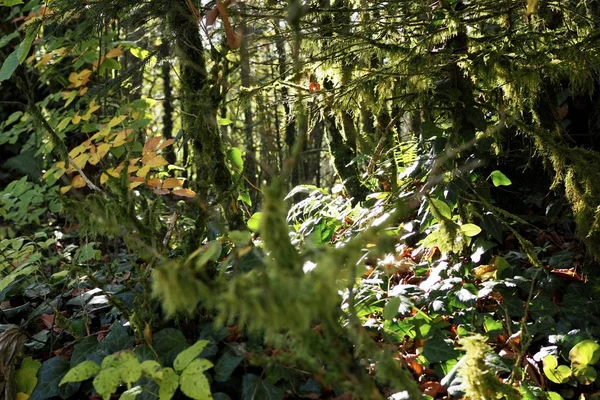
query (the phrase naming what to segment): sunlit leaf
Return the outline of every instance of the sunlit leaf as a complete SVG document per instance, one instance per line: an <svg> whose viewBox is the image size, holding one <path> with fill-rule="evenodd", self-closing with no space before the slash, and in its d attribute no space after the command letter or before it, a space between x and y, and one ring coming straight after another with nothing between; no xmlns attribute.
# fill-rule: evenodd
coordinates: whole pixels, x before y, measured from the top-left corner
<svg viewBox="0 0 600 400"><path fill-rule="evenodd" d="M183 180L175 178L168 178L163 181L162 187L166 189L172 189L178 187L183 186L184 182Z"/></svg>
<svg viewBox="0 0 600 400"><path fill-rule="evenodd" d="M512 183L509 178L504 175L501 171L497 170L495 170L489 175L491 176L493 185L497 187L500 186L508 186L512 184Z"/></svg>
<svg viewBox="0 0 600 400"><path fill-rule="evenodd" d="M175 190L171 190L174 195L185 197L193 198L197 195L196 194L193 190L189 189L179 189Z"/></svg>
<svg viewBox="0 0 600 400"><path fill-rule="evenodd" d="M81 175L78 175L74 176L71 182L71 186L75 188L81 188L86 186L86 183L84 179Z"/></svg>

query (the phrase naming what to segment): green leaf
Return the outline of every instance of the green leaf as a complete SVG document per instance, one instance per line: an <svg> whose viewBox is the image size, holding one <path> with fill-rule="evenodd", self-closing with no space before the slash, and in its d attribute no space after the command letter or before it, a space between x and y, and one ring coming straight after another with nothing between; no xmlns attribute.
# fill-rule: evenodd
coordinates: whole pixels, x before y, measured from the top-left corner
<svg viewBox="0 0 600 400"><path fill-rule="evenodd" d="M401 304L401 299L398 297L393 297L389 298L384 308L382 315L385 320L390 320L397 316L398 315L398 311Z"/></svg>
<svg viewBox="0 0 600 400"><path fill-rule="evenodd" d="M4 0L0 1L0 6L12 7L12 6L20 4L23 4L23 0Z"/></svg>
<svg viewBox="0 0 600 400"><path fill-rule="evenodd" d="M26 36L22 43L17 47L17 53L19 64L22 64L25 60L31 48L34 39L36 35L34 30L31 29L27 31Z"/></svg>
<svg viewBox="0 0 600 400"><path fill-rule="evenodd" d="M491 176L493 185L497 187L500 186L508 186L512 184L512 183L509 178L504 175L503 173L498 170L494 170L490 175Z"/></svg>
<svg viewBox="0 0 600 400"><path fill-rule="evenodd" d="M154 350L156 351L159 356L159 360L163 366L172 365L174 360L179 353L187 348L188 344L186 339L182 332L176 329L168 328L160 331L153 335Z"/></svg>
<svg viewBox="0 0 600 400"><path fill-rule="evenodd" d="M428 362L432 363L444 361L453 359L457 358L461 354L456 350L455 350L450 340L445 338L440 334L435 334L432 338L426 341L423 347L422 355L426 358Z"/></svg>
<svg viewBox="0 0 600 400"><path fill-rule="evenodd" d="M198 340L195 344L178 354L174 362L174 369L176 372L180 372L184 370L192 361L200 355L209 342L208 340Z"/></svg>
<svg viewBox="0 0 600 400"><path fill-rule="evenodd" d="M217 361L215 365L215 374L214 379L218 382L225 382L229 380L235 369L239 366L244 357L236 355L233 351L226 351Z"/></svg>
<svg viewBox="0 0 600 400"><path fill-rule="evenodd" d="M547 355L543 360L543 371L547 378L551 381L560 384L567 382L571 376L571 369L564 365L558 366L558 361L556 357L552 355Z"/></svg>
<svg viewBox="0 0 600 400"><path fill-rule="evenodd" d="M227 156L229 160L232 164L234 168L234 171L241 173L243 170L243 163L242 152L237 148L233 147L227 151Z"/></svg>
<svg viewBox="0 0 600 400"><path fill-rule="evenodd" d="M268 381L254 374L245 374L242 380L242 393L241 400L282 400L285 394L284 390L275 386Z"/></svg>
<svg viewBox="0 0 600 400"><path fill-rule="evenodd" d="M581 384L586 385L590 385L596 380L597 376L597 372L594 367L590 366L581 366L574 364L571 366L575 376Z"/></svg>
<svg viewBox="0 0 600 400"><path fill-rule="evenodd" d="M210 368L214 365L209 360L203 359L194 359L181 374L180 379L180 388L183 393L192 399L201 400L207 400L213 398L210 391L210 384L203 372Z"/></svg>
<svg viewBox="0 0 600 400"><path fill-rule="evenodd" d="M72 382L79 382L84 381L93 377L100 371L100 366L92 361L84 361L75 366L74 368L70 369L60 382L59 386Z"/></svg>
<svg viewBox="0 0 600 400"><path fill-rule="evenodd" d="M101 73L102 73L107 70L120 70L121 66L117 60L112 58L106 58L102 63L99 69Z"/></svg>
<svg viewBox="0 0 600 400"><path fill-rule="evenodd" d="M143 393L143 388L140 386L136 386L122 393L120 397L120 400L132 400L136 399L138 395Z"/></svg>
<svg viewBox="0 0 600 400"><path fill-rule="evenodd" d="M149 51L137 47L133 47L131 48L130 49L130 53L135 57L142 60L148 57L149 53Z"/></svg>
<svg viewBox="0 0 600 400"><path fill-rule="evenodd" d="M478 226L474 224L468 223L469 224L464 224L460 226L460 229L463 234L469 237L473 237L477 235L481 232L481 228Z"/></svg>
<svg viewBox="0 0 600 400"><path fill-rule="evenodd" d="M145 375L156 381L160 381L163 378L162 367L158 362L154 360L147 360L143 362L142 361L141 366L142 370Z"/></svg>
<svg viewBox="0 0 600 400"><path fill-rule="evenodd" d="M42 364L38 360L34 360L30 357L23 358L23 360L19 369L15 374L15 379L17 386L17 391L30 395L33 391L36 386L38 381L37 377L37 373L40 368Z"/></svg>
<svg viewBox="0 0 600 400"><path fill-rule="evenodd" d="M600 346L595 341L591 340L584 340L574 346L569 353L569 358L574 364L578 364L583 366L596 364L600 359Z"/></svg>
<svg viewBox="0 0 600 400"><path fill-rule="evenodd" d="M430 208L434 208L434 212L436 211L443 217L447 219L451 219L452 215L451 210L447 203L444 202L440 200L431 198L430 201Z"/></svg>
<svg viewBox="0 0 600 400"><path fill-rule="evenodd" d="M117 369L113 367L110 367L105 369L103 368L94 379L93 384L94 388L98 394L102 396L104 400L110 400L111 395L115 393L119 385L119 373Z"/></svg>
<svg viewBox="0 0 600 400"><path fill-rule="evenodd" d="M72 368L87 359L89 355L97 351L98 346L98 342L96 336L90 335L81 340L79 343L74 346L72 356L71 354L70 367Z"/></svg>
<svg viewBox="0 0 600 400"><path fill-rule="evenodd" d="M5 60L0 69L0 82L10 79L19 64L18 57L18 48L11 52Z"/></svg>
<svg viewBox="0 0 600 400"><path fill-rule="evenodd" d="M33 392L29 400L41 400L58 396L59 390L59 383L63 377L69 370L69 361L61 356L56 356L44 362L38 372L38 383Z"/></svg>
<svg viewBox="0 0 600 400"><path fill-rule="evenodd" d="M11 34L3 36L4 37L0 38L0 48L1 48L7 45L11 41L16 38L20 35L18 31L15 31L11 33Z"/></svg>
<svg viewBox="0 0 600 400"><path fill-rule="evenodd" d="M564 398L559 394L555 392L549 391L550 392L546 392L547 398L547 400L564 400Z"/></svg>
<svg viewBox="0 0 600 400"><path fill-rule="evenodd" d="M175 373L173 369L169 368L165 368L163 371L163 376L159 388L159 400L170 400L176 392L179 385L179 376Z"/></svg>
<svg viewBox="0 0 600 400"><path fill-rule="evenodd" d="M99 350L103 350L110 354L116 353L120 351L132 348L134 343L134 339L133 336L129 336L128 329L122 325L121 321L116 321L111 327L110 333L107 335L106 339L99 344Z"/></svg>
<svg viewBox="0 0 600 400"><path fill-rule="evenodd" d="M226 126L232 124L232 120L228 118L217 118L217 122L219 126Z"/></svg>
<svg viewBox="0 0 600 400"><path fill-rule="evenodd" d="M141 378L142 372L142 368L140 363L137 359L136 355L131 351L126 351L119 354L120 363L117 368L120 378L123 382L129 386L137 381Z"/></svg>
<svg viewBox="0 0 600 400"><path fill-rule="evenodd" d="M247 221L247 225L249 229L253 232L255 232L259 231L260 227L260 223L262 216L262 212L257 212L252 215L252 217Z"/></svg>

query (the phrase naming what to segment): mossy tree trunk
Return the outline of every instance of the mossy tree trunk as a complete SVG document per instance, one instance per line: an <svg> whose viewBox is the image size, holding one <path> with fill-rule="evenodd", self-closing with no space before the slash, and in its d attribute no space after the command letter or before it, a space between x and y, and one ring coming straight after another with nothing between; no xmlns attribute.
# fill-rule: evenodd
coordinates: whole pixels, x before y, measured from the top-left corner
<svg viewBox="0 0 600 400"><path fill-rule="evenodd" d="M242 215L237 203L237 193L232 175L227 165L221 137L216 118L218 110L219 95L208 75L206 64L204 47L200 34L198 22L194 20L184 0L177 0L173 5L170 15L170 24L175 37L177 52L181 64L180 81L181 89L182 127L184 135L189 139L194 154L195 180L191 185L196 191L201 213L197 219L195 237L202 241L206 228L207 218L206 211L212 195L221 202L225 217L231 229L238 229L244 226Z"/></svg>

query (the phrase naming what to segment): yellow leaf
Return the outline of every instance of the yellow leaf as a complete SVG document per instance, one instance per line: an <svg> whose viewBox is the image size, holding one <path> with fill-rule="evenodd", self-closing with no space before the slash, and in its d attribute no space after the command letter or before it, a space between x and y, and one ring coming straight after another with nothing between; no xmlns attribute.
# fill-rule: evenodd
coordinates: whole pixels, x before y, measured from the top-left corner
<svg viewBox="0 0 600 400"><path fill-rule="evenodd" d="M125 129L127 130L120 131L114 134L115 136L113 142L113 146L116 147L120 146L128 142L129 141L128 136L134 131L131 129Z"/></svg>
<svg viewBox="0 0 600 400"><path fill-rule="evenodd" d="M73 162L78 168L83 169L85 166L90 157L89 154L85 153L83 153L73 159Z"/></svg>
<svg viewBox="0 0 600 400"><path fill-rule="evenodd" d="M87 87L81 87L78 92L78 94L80 97L84 95L88 92L89 88Z"/></svg>
<svg viewBox="0 0 600 400"><path fill-rule="evenodd" d="M162 187L166 189L171 189L177 187L183 186L184 181L176 178L168 178L164 180L163 185Z"/></svg>
<svg viewBox="0 0 600 400"><path fill-rule="evenodd" d="M130 165L127 170L129 172L127 173L132 173L137 171L141 168L139 166L135 165Z"/></svg>
<svg viewBox="0 0 600 400"><path fill-rule="evenodd" d="M149 151L153 151L160 142L162 138L163 137L158 136L154 136L149 139L146 143L143 148L143 153L145 153Z"/></svg>
<svg viewBox="0 0 600 400"><path fill-rule="evenodd" d="M107 154L111 147L110 144L106 143L102 143L97 147L96 152L97 156L98 155L99 160L100 160Z"/></svg>
<svg viewBox="0 0 600 400"><path fill-rule="evenodd" d="M71 184L71 186L75 188L81 188L86 186L86 183L84 179L81 175L77 175L72 179Z"/></svg>
<svg viewBox="0 0 600 400"><path fill-rule="evenodd" d="M193 190L189 189L176 189L178 190L173 190L172 193L178 196L187 197L192 198L196 196L196 194Z"/></svg>
<svg viewBox="0 0 600 400"><path fill-rule="evenodd" d="M144 178L140 177L129 177L130 185L130 189L132 189L144 183Z"/></svg>
<svg viewBox="0 0 600 400"><path fill-rule="evenodd" d="M100 183L102 184L106 183L107 179L108 181L109 175L106 173L102 173L100 179Z"/></svg>
<svg viewBox="0 0 600 400"><path fill-rule="evenodd" d="M119 165L119 166L115 168L111 168L107 169L106 173L113 177L118 178L123 168L123 165Z"/></svg>
<svg viewBox="0 0 600 400"><path fill-rule="evenodd" d="M105 54L105 58L114 58L122 55L123 53L122 49L119 47L112 49Z"/></svg>
<svg viewBox="0 0 600 400"><path fill-rule="evenodd" d="M64 186L60 188L60 193L63 194L67 193L71 188L71 185L67 185L69 186Z"/></svg>
<svg viewBox="0 0 600 400"><path fill-rule="evenodd" d="M31 397L27 394L22 392L20 392L16 394L16 396L15 400L27 400Z"/></svg>
<svg viewBox="0 0 600 400"><path fill-rule="evenodd" d="M81 115L80 117L79 112L77 112L77 113L73 118L71 122L75 125L76 125L80 122L81 118Z"/></svg>
<svg viewBox="0 0 600 400"><path fill-rule="evenodd" d="M159 188L162 186L162 182L160 179L156 178L152 178L147 181L147 185L152 188Z"/></svg>
<svg viewBox="0 0 600 400"><path fill-rule="evenodd" d="M140 177L144 177L149 173L150 169L150 167L146 165L145 165L136 172L136 175Z"/></svg>
<svg viewBox="0 0 600 400"><path fill-rule="evenodd" d="M168 162L163 156L157 155L153 152L151 152L144 156L141 161L145 165L147 165L152 168L156 168L170 164Z"/></svg>
<svg viewBox="0 0 600 400"><path fill-rule="evenodd" d="M109 121L108 126L111 128L119 124L127 118L125 115L121 115L123 116L117 116L113 118Z"/></svg>
<svg viewBox="0 0 600 400"><path fill-rule="evenodd" d="M157 151L162 149L168 146L173 144L174 143L174 139L169 139L167 140L166 140L158 146Z"/></svg>
<svg viewBox="0 0 600 400"><path fill-rule="evenodd" d="M65 162L63 161L59 161L55 163L56 168L64 169L65 167Z"/></svg>
<svg viewBox="0 0 600 400"><path fill-rule="evenodd" d="M81 145L77 146L74 148L68 153L69 157L73 158L77 156L86 150L86 146L83 144L79 144Z"/></svg>

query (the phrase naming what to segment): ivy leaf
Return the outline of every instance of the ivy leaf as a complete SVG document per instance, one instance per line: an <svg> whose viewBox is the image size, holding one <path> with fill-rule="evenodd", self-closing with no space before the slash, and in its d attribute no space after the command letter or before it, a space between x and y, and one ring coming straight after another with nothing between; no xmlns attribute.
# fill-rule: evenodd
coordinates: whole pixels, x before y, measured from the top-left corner
<svg viewBox="0 0 600 400"><path fill-rule="evenodd" d="M163 371L163 376L159 388L159 400L170 400L176 392L179 385L179 376L175 373L173 369L169 368L165 368Z"/></svg>
<svg viewBox="0 0 600 400"><path fill-rule="evenodd" d="M188 344L182 332L176 329L168 328L160 331L154 334L153 337L154 349L159 356L159 360L162 365L172 365L177 355L188 347Z"/></svg>
<svg viewBox="0 0 600 400"><path fill-rule="evenodd" d="M242 172L243 168L243 160L241 151L237 148L233 147L227 151L227 156L233 166L235 171L238 172Z"/></svg>
<svg viewBox="0 0 600 400"><path fill-rule="evenodd" d="M570 350L569 355L569 359L575 364L584 365L582 366L596 364L600 359L600 346L595 341L591 340L583 340L577 344Z"/></svg>
<svg viewBox="0 0 600 400"><path fill-rule="evenodd" d="M215 374L214 379L218 382L225 382L229 380L232 374L242 361L243 357L235 355L232 351L227 351L218 359L215 365Z"/></svg>
<svg viewBox="0 0 600 400"><path fill-rule="evenodd" d="M213 399L210 390L210 384L203 372L210 368L214 365L209 360L205 359L195 359L185 368L180 377L180 389L184 394L193 399L200 400L206 400Z"/></svg>
<svg viewBox="0 0 600 400"><path fill-rule="evenodd" d="M452 345L450 340L447 339L440 334L435 334L432 338L426 341L424 345L422 355L431 363L439 362L448 360L455 359L460 355L458 351L454 349L453 345Z"/></svg>
<svg viewBox="0 0 600 400"><path fill-rule="evenodd" d="M243 376L242 385L242 393L241 400L283 400L285 392L282 389L275 386L268 381L265 380L254 374L247 374Z"/></svg>
<svg viewBox="0 0 600 400"><path fill-rule="evenodd" d="M262 214L261 212L257 212L252 215L252 216L247 222L248 227L251 231L256 232L260 229L260 222L262 218Z"/></svg>
<svg viewBox="0 0 600 400"><path fill-rule="evenodd" d="M88 358L88 356L96 351L98 347L98 342L96 336L90 335L81 340L79 343L74 346L73 352L71 356L70 364L71 369Z"/></svg>
<svg viewBox="0 0 600 400"><path fill-rule="evenodd" d="M65 376L64 376L59 384L61 386L67 383L84 381L93 377L100 371L100 366L92 361L84 361L69 370Z"/></svg>
<svg viewBox="0 0 600 400"><path fill-rule="evenodd" d="M552 355L547 355L543 360L543 371L547 378L551 381L559 384L566 383L569 379L571 375L571 370L568 366L564 365L558 366L558 361L556 357Z"/></svg>
<svg viewBox="0 0 600 400"><path fill-rule="evenodd" d="M195 344L183 351L178 354L174 361L174 369L176 372L180 372L184 370L194 359L200 355L206 346L210 342L207 340L198 340Z"/></svg>
<svg viewBox="0 0 600 400"><path fill-rule="evenodd" d="M103 368L94 379L93 384L95 390L102 396L104 400L109 400L112 394L115 393L119 385L120 380L119 377L119 373L117 369L113 367Z"/></svg>
<svg viewBox="0 0 600 400"><path fill-rule="evenodd" d="M509 178L504 175L501 171L497 170L494 170L490 175L490 176L495 187L502 186L508 186L512 184L512 183Z"/></svg>
<svg viewBox="0 0 600 400"><path fill-rule="evenodd" d="M38 372L38 383L29 400L42 400L57 396L59 391L59 383L63 377L69 370L69 362L61 356L56 356L44 362Z"/></svg>
<svg viewBox="0 0 600 400"><path fill-rule="evenodd" d="M143 388L140 386L136 386L122 393L120 397L120 400L132 400L136 399L138 395L143 393Z"/></svg>
<svg viewBox="0 0 600 400"><path fill-rule="evenodd" d="M23 358L23 360L19 369L15 374L15 379L17 386L17 391L27 394L31 394L36 386L38 381L37 377L37 373L41 366L41 364L38 360L34 360L30 357Z"/></svg>
<svg viewBox="0 0 600 400"><path fill-rule="evenodd" d="M144 374L154 380L159 381L163 378L163 374L161 365L157 361L153 360L147 360L141 363L141 368Z"/></svg>
<svg viewBox="0 0 600 400"><path fill-rule="evenodd" d="M133 346L134 342L134 338L130 336L127 329L123 327L120 321L116 321L112 326L110 332L107 336L105 340L100 343L99 348L101 350L105 350L109 354L117 353L122 350L129 349Z"/></svg>

